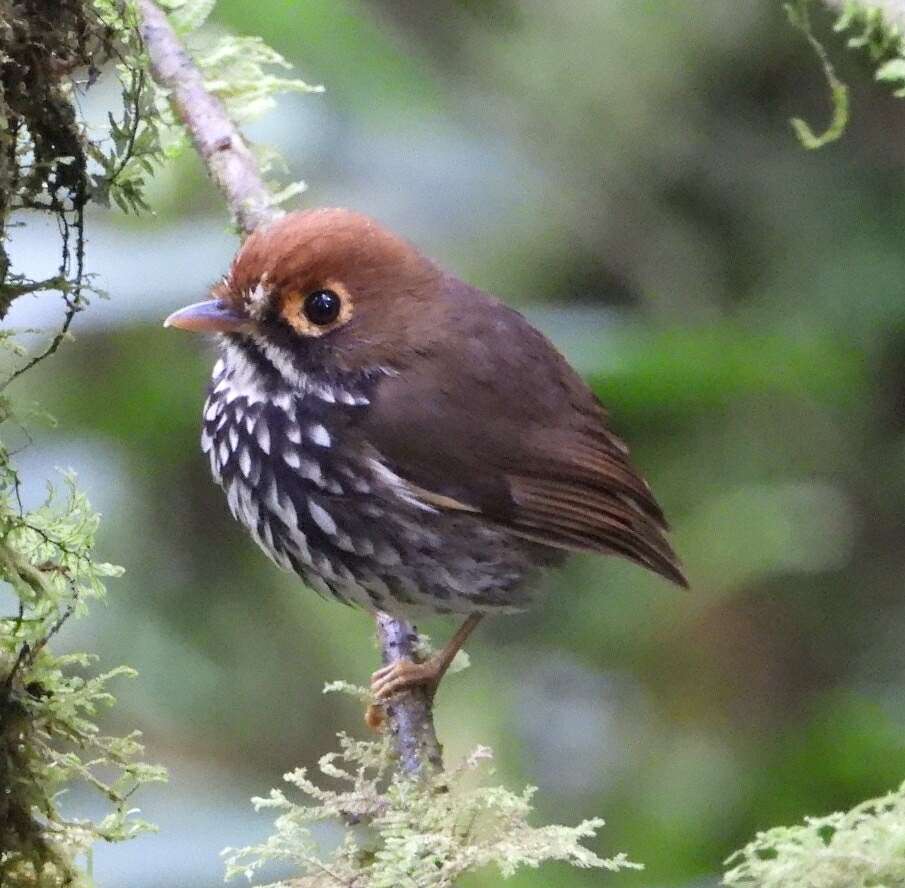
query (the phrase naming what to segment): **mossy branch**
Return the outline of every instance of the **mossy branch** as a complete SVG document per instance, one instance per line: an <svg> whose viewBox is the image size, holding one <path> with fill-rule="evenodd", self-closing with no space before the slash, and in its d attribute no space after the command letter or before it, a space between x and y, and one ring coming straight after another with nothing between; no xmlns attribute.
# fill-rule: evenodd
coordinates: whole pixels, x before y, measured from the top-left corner
<svg viewBox="0 0 905 888"><path fill-rule="evenodd" d="M31 438L15 402L6 394L7 386L56 352L68 338L70 325L93 291L85 267L84 208L114 186L108 174L121 157L118 146L104 154L105 134L84 127L77 94L111 63L136 59L134 30L121 0L0 1L0 320L5 320L15 300L31 294L57 293L65 307L62 321L30 358L7 328L0 335L4 372L0 387L0 578L14 597L11 613L0 614L0 884L5 888L85 888L91 882L80 862L97 840L118 841L152 828L136 817L130 798L139 785L164 778L162 770L136 761L142 751L137 732L118 737L105 735L95 720L99 710L115 702L108 688L110 680L135 673L124 667L97 674L90 654L57 654L50 643L68 620L84 614L90 601L104 596L106 578L119 575L119 569L98 560L93 547L99 519L71 478L65 478L66 497L49 494L43 505L29 510L24 507L20 480L6 435ZM58 229L58 270L52 277L36 281L12 269L6 247L10 227L21 223L13 216L21 210L53 219ZM65 814L58 797L78 784L95 790L109 805L107 814L94 820Z"/></svg>

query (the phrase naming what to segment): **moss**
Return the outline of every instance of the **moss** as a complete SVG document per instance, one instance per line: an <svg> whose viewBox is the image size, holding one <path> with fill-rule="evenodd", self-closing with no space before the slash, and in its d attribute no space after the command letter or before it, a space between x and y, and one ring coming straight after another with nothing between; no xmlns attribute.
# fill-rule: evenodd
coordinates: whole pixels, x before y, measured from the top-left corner
<svg viewBox="0 0 905 888"><path fill-rule="evenodd" d="M128 669L92 675L89 655L56 656L48 644L65 621L84 612L90 599L104 595L104 579L120 571L95 559L93 548L98 519L70 478L63 483L68 493L28 513L22 509L19 477L6 445L0 442L0 576L18 599L17 613L0 619L0 883L6 888L58 888L88 884L77 858L97 839L124 839L148 827L130 816L127 801L139 784L162 777L162 771L137 763L141 749L136 736L106 737L92 721L99 709L113 702L106 683ZM6 378L2 388L51 354L65 340L73 316L84 307L91 286L84 273L84 209L122 164L132 147L123 143L106 164L100 142L90 141L76 105L77 89L89 86L112 60L137 59L137 34L125 3L97 5L89 0L0 0L0 321L16 298L32 292L57 291L66 305L65 320L46 346ZM11 268L5 245L9 229L21 209L54 217L60 232L58 273L47 280L32 280ZM78 781L91 786L109 800L112 812L96 822L64 816L56 801L61 790ZM0 398L0 430L4 437L24 420L6 395ZM10 334L2 334L0 348L13 362L22 354ZM136 96L124 88L124 117L129 114Z"/></svg>
<svg viewBox="0 0 905 888"><path fill-rule="evenodd" d="M79 214L87 199L87 160L85 139L72 102L72 75L83 68L90 79L115 51L114 31L99 20L92 6L80 0L0 0L0 183L0 226L5 226L10 211L23 207L61 214L65 208ZM2 249L5 232L0 227L0 320L4 317L23 282L14 280L12 289L6 289L10 272L8 256Z"/></svg>

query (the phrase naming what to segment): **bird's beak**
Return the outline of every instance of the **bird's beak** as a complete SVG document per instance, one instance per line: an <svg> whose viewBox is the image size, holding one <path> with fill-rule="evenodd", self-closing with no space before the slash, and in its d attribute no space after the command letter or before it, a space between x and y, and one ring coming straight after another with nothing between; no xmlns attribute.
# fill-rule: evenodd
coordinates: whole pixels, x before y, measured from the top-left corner
<svg viewBox="0 0 905 888"><path fill-rule="evenodd" d="M169 315L165 320L163 326L176 328L194 332L242 332L250 329L254 322L246 315L227 306L219 300L215 299L196 303L185 307Z"/></svg>

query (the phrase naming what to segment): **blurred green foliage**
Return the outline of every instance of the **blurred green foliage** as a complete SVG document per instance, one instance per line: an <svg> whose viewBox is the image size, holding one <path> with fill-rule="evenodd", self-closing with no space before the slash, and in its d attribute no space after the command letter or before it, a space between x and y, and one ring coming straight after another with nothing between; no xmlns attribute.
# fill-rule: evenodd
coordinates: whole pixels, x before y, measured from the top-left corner
<svg viewBox="0 0 905 888"><path fill-rule="evenodd" d="M604 816L598 854L624 850L647 869L610 877L624 886L714 885L723 859L762 829L845 808L900 784L905 772L905 656L900 639L905 628L905 250L905 131L902 107L875 78L871 55L846 53L829 16L813 8L813 27L851 91L852 117L845 137L820 153L801 150L788 119L823 120L828 96L820 68L777 2L608 2L309 2L220 0L216 23L269 41L327 94L280 106L260 141L274 141L312 188L306 203L347 202L380 215L459 273L531 313L590 377L669 515L694 588L681 594L628 565L589 557L572 560L534 611L488 624L469 645L473 667L449 682L438 697L437 726L453 761L482 741L494 746L503 783L539 783L539 818L557 823ZM198 451L198 415L213 353L156 326L169 308L204 295L187 291L153 299L168 264L187 269L197 261L192 238L156 239L181 224L223 226L220 205L191 161L153 183L156 218L129 232L132 253L116 257L148 282L130 320L88 329L28 391L60 418L59 445L109 517L100 544L129 566L128 586L99 618L92 641L107 660L133 662L143 674L124 719L141 722L154 758L202 775L207 785L270 786L288 769L314 759L340 728L360 731L359 709L319 695L325 679L366 676L376 661L368 618L318 598L272 568L231 521ZM557 868L513 877L512 886L597 886L600 876ZM140 883L173 887L186 881L172 869ZM470 888L497 883L493 874L462 880ZM450 627L440 619L423 628L442 639ZM221 845L248 840L218 829Z"/></svg>

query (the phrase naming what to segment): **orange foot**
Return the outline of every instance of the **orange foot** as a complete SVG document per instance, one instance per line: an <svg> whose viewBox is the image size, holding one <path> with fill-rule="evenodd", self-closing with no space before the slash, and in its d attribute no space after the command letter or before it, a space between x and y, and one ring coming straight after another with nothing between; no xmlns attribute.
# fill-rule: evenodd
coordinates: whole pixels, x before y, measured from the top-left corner
<svg viewBox="0 0 905 888"><path fill-rule="evenodd" d="M364 719L369 728L378 732L382 730L386 720L386 711L383 704L398 694L420 686L425 688L430 698L434 695L445 671L441 658L434 657L422 664L417 664L410 660L399 660L374 672L371 678L371 690L376 702L368 705L365 712Z"/></svg>
<svg viewBox="0 0 905 888"><path fill-rule="evenodd" d="M374 672L371 678L371 691L376 702L368 706L365 715L365 722L374 730L381 730L386 714L382 704L398 694L420 687L424 687L431 701L441 681L458 651L482 618L481 614L472 614L466 619L443 649L421 664L408 659L398 660Z"/></svg>
<svg viewBox="0 0 905 888"><path fill-rule="evenodd" d="M374 672L371 678L371 690L376 702L383 703L400 693L424 686L430 698L434 695L448 664L441 657L435 656L422 663L416 663L407 659L399 660Z"/></svg>

